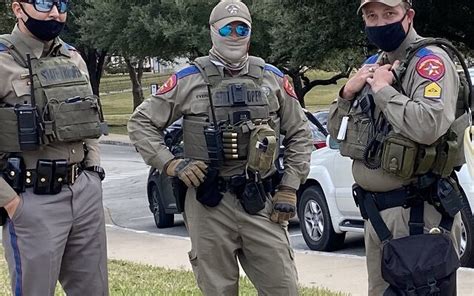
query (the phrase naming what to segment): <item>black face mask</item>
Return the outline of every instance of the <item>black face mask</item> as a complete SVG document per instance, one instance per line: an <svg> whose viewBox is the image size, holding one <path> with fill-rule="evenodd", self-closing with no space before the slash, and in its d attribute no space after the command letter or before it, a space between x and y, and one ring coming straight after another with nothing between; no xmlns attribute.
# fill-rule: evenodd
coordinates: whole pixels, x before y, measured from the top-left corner
<svg viewBox="0 0 474 296"><path fill-rule="evenodd" d="M50 41L57 37L61 32L65 25L65 23L54 20L38 20L31 17L22 7L23 12L28 16L28 20L24 23L27 29L37 38L43 41Z"/></svg>
<svg viewBox="0 0 474 296"><path fill-rule="evenodd" d="M402 43L405 39L407 34L406 34L402 24L406 16L406 13L403 18L398 22L382 26L374 26L370 27L366 26L365 30L369 40L380 49L386 52L391 52L397 49Z"/></svg>

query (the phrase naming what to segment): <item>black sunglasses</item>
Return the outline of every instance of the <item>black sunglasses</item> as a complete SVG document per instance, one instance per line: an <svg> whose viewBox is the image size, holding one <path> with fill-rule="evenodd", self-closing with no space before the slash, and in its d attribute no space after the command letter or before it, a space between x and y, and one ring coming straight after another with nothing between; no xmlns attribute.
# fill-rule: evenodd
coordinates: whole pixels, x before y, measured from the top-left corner
<svg viewBox="0 0 474 296"><path fill-rule="evenodd" d="M69 0L20 0L20 2L29 3L27 4L32 4L37 11L45 13L46 12L50 12L53 8L53 6L56 6L59 13L64 14L62 13L66 13L69 7Z"/></svg>

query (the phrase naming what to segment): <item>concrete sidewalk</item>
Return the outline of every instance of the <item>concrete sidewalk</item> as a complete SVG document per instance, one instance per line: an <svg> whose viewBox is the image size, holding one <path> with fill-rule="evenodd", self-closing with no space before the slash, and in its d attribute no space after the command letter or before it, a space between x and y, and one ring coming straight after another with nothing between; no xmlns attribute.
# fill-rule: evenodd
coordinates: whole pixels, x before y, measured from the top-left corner
<svg viewBox="0 0 474 296"><path fill-rule="evenodd" d="M108 214L106 216L109 258L130 261L173 269L181 269L192 270L189 262L187 253L191 248L191 244L188 238L151 233L121 228L114 225ZM367 274L364 257L309 251L295 253L295 258L300 284L310 287L323 287L335 292L339 291L353 295L367 295ZM458 296L474 296L474 269L461 268L458 273ZM100 142L104 144L125 145L132 145L127 135L112 135L100 137Z"/></svg>

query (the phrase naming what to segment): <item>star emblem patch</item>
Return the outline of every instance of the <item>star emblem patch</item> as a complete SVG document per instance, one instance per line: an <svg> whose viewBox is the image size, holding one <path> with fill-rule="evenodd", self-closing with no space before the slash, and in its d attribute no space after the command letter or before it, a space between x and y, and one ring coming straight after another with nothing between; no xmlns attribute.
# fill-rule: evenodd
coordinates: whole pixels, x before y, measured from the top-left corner
<svg viewBox="0 0 474 296"><path fill-rule="evenodd" d="M159 89L157 93L157 95L161 95L166 93L172 90L177 84L177 78L176 74L173 74Z"/></svg>
<svg viewBox="0 0 474 296"><path fill-rule="evenodd" d="M225 7L225 8L229 13L233 15L233 14L237 14L239 11L239 10L238 6L234 4L231 4Z"/></svg>
<svg viewBox="0 0 474 296"><path fill-rule="evenodd" d="M292 97L292 98L297 99L297 96L295 92L293 87L287 77L285 77L283 82L284 84L284 88L287 94Z"/></svg>
<svg viewBox="0 0 474 296"><path fill-rule="evenodd" d="M441 58L435 55L429 55L424 57L419 60L416 66L417 73L424 78L428 79L432 81L438 81L444 76L445 72L445 67L444 63Z"/></svg>

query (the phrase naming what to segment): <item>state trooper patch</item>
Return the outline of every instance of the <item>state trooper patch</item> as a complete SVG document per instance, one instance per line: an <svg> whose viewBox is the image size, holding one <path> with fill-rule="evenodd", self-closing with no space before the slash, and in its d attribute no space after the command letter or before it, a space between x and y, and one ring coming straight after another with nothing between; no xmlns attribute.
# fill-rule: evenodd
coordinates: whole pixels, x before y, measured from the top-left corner
<svg viewBox="0 0 474 296"><path fill-rule="evenodd" d="M293 87L289 81L287 77L285 77L284 80L284 88L287 94L295 99L298 99Z"/></svg>
<svg viewBox="0 0 474 296"><path fill-rule="evenodd" d="M157 93L157 95L161 95L166 93L172 90L177 84L177 78L176 74L173 74L159 89Z"/></svg>
<svg viewBox="0 0 474 296"><path fill-rule="evenodd" d="M444 63L441 58L435 55L431 54L424 57L419 60L416 66L417 73L422 77L428 79L432 81L437 81L441 79L445 73L445 67Z"/></svg>

